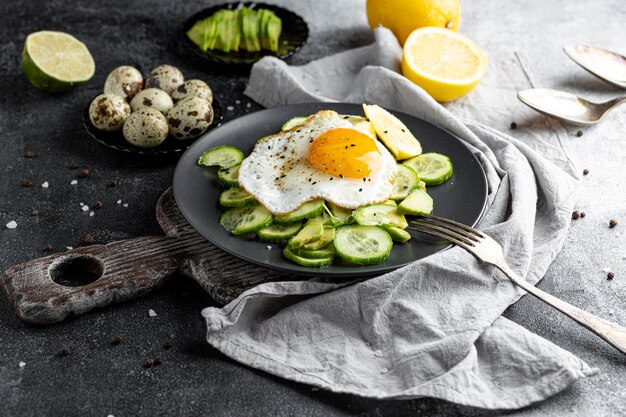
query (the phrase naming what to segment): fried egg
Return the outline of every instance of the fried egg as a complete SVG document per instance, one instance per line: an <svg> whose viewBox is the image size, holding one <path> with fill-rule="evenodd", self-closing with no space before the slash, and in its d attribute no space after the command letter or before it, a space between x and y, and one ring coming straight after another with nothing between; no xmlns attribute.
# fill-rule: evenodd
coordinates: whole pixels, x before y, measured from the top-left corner
<svg viewBox="0 0 626 417"><path fill-rule="evenodd" d="M290 130L265 138L257 144L252 152L241 164L238 180L241 187L251 194L264 206L274 214L284 214L294 210L306 202L315 198L322 198L344 208L355 209L361 206L386 201L391 194L397 169L395 160L386 148L369 133L354 128L352 124L333 111L323 110L308 118L305 123Z"/></svg>

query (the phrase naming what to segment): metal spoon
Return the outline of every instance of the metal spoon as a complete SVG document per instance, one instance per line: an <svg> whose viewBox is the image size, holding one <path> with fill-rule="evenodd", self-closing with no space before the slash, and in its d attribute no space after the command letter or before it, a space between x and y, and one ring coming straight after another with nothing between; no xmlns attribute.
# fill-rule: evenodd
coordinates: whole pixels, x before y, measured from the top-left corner
<svg viewBox="0 0 626 417"><path fill-rule="evenodd" d="M564 52L576 63L594 75L616 86L626 89L626 57L616 53L603 49L591 46L576 44L568 44L563 47Z"/></svg>
<svg viewBox="0 0 626 417"><path fill-rule="evenodd" d="M540 112L549 116L558 118L567 123L577 125L591 125L597 123L611 110L621 104L626 103L626 95L609 101L601 103L594 103L583 99L573 94L567 92L556 90L539 88L525 90L518 92L517 96L523 103Z"/></svg>

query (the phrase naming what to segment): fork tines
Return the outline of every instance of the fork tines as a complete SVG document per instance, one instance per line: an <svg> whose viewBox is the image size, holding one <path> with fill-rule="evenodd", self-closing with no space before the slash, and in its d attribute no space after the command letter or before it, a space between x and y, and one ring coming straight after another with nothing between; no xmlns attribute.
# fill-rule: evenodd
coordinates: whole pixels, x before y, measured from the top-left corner
<svg viewBox="0 0 626 417"><path fill-rule="evenodd" d="M436 216L429 216L410 221L409 229L429 234L440 237L460 246L465 247L469 246L472 247L479 243L481 239L484 239L484 235L477 230L458 222L448 219Z"/></svg>

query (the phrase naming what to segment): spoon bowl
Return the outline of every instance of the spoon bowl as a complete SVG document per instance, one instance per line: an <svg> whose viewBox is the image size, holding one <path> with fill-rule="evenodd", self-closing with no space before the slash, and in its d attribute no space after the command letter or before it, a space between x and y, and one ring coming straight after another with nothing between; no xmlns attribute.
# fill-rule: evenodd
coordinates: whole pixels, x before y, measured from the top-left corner
<svg viewBox="0 0 626 417"><path fill-rule="evenodd" d="M582 126L595 124L602 120L605 115L616 106L626 102L626 96L617 98L604 103L595 103L581 98L573 94L563 91L540 88L520 91L517 95L520 101L537 111L549 116L557 118L569 124Z"/></svg>
<svg viewBox="0 0 626 417"><path fill-rule="evenodd" d="M611 51L596 47L578 44L568 44L563 47L564 52L575 62L587 71L609 83L621 88L626 89L626 57Z"/></svg>

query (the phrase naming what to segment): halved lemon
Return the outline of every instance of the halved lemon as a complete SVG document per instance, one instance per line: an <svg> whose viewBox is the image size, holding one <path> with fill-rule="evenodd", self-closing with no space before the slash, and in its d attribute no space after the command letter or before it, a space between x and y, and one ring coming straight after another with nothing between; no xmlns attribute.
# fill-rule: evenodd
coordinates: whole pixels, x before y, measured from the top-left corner
<svg viewBox="0 0 626 417"><path fill-rule="evenodd" d="M447 29L432 27L426 27L415 30L411 33L404 44L402 66L403 75L421 87L436 100L442 102L448 102L465 95L474 89L485 73L487 68L487 57L480 47L465 35Z"/></svg>
<svg viewBox="0 0 626 417"><path fill-rule="evenodd" d="M25 74L34 86L47 92L64 92L91 79L95 72L95 62L86 45L67 33L51 31L42 31L29 34L25 42L22 58L22 67Z"/></svg>

